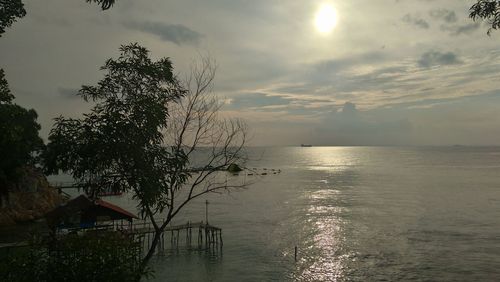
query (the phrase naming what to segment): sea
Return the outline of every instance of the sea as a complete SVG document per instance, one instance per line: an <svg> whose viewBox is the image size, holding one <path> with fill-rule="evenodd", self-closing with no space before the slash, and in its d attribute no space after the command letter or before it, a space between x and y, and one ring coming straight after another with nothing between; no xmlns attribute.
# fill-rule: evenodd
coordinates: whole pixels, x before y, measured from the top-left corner
<svg viewBox="0 0 500 282"><path fill-rule="evenodd" d="M245 188L194 200L177 216L174 223L181 224L206 220L223 230L223 246L214 250L189 249L180 242L179 248L168 248L150 262L155 275L146 281L369 281L500 281L500 147L477 147L461 146L439 147L314 147L257 147L248 149L249 162L245 165L253 171L242 172L236 177L253 184ZM105 199L133 210L137 204L125 195Z"/></svg>

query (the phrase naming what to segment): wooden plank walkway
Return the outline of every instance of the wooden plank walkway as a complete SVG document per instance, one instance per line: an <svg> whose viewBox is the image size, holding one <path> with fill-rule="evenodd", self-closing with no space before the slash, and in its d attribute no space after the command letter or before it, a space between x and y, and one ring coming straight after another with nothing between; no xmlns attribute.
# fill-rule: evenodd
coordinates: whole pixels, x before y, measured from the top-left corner
<svg viewBox="0 0 500 282"><path fill-rule="evenodd" d="M202 222L198 222L194 223L188 222L188 223L180 225L171 226L167 226L164 231L166 232L169 231L176 231L193 228L195 229L198 228L217 231L221 231L221 228L208 224ZM129 232L138 234L142 233L146 233L155 232L155 230L151 223L146 221L147 222L133 223L131 228L124 228L124 230Z"/></svg>
<svg viewBox="0 0 500 282"><path fill-rule="evenodd" d="M218 227L202 222L187 222L186 224L167 226L161 234L159 247L157 248L162 251L165 247L165 241L166 237L170 237L170 243L173 248L178 248L181 240L181 235L183 235L186 247L193 248L193 230L198 233L197 238L197 247L200 249L204 247L207 248L211 248L217 246L223 247L222 229ZM131 224L125 225L121 229L119 225L114 230L122 230L122 232L128 233L138 237L142 245L147 249L152 241L152 237L154 236L155 230L151 223L147 221L140 222L135 222Z"/></svg>

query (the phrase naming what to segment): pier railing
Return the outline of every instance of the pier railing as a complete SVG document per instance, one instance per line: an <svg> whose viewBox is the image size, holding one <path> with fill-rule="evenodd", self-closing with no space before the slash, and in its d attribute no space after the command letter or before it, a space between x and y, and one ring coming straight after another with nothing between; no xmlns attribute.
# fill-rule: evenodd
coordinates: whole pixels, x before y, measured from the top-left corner
<svg viewBox="0 0 500 282"><path fill-rule="evenodd" d="M184 241L186 247L190 249L194 248L203 249L209 249L223 246L222 229L218 227L202 222L187 222L186 224L176 225L170 225L166 227L160 235L160 241L158 245L158 251L165 249L165 244L170 240L170 244L171 248L179 248L179 244ZM122 229L118 229L126 233L134 235L139 240L145 249L149 249L154 235L156 231L151 222L144 220L140 220L132 223ZM193 233L195 233L196 238L193 237Z"/></svg>

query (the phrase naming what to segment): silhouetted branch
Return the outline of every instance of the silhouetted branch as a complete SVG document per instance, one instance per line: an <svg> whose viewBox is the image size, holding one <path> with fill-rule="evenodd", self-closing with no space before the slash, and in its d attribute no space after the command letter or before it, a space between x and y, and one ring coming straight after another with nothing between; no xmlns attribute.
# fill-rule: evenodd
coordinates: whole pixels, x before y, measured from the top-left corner
<svg viewBox="0 0 500 282"><path fill-rule="evenodd" d="M488 25L490 26L487 32L488 35L491 35L491 31L500 28L500 0L479 0L473 5L472 5L469 11L470 12L469 17L473 19L474 21L479 20L483 20L487 21Z"/></svg>
<svg viewBox="0 0 500 282"><path fill-rule="evenodd" d="M116 0L86 0L86 2L91 3L93 2L98 4L101 5L102 10L106 10L110 8L114 5L115 1Z"/></svg>

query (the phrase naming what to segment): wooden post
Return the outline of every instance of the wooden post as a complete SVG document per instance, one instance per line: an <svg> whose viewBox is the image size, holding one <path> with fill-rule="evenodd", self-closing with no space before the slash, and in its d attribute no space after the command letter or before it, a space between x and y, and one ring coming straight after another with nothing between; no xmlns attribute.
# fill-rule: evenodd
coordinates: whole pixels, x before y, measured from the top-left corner
<svg viewBox="0 0 500 282"><path fill-rule="evenodd" d="M186 225L187 226L186 229L186 245L188 245L189 237L188 229L189 223L188 221Z"/></svg>
<svg viewBox="0 0 500 282"><path fill-rule="evenodd" d="M208 226L208 205L209 203L207 199L205 203L206 203L206 223Z"/></svg>
<svg viewBox="0 0 500 282"><path fill-rule="evenodd" d="M179 245L179 236L180 238L179 233L179 228L177 231L177 237L176 246L178 249Z"/></svg>
<svg viewBox="0 0 500 282"><path fill-rule="evenodd" d="M203 244L203 239L201 226L199 227L198 238L198 244L199 248L201 248Z"/></svg>
<svg viewBox="0 0 500 282"><path fill-rule="evenodd" d="M204 230L205 234L205 245L208 246L209 244L209 238L207 229L206 226Z"/></svg>
<svg viewBox="0 0 500 282"><path fill-rule="evenodd" d="M192 243L192 228L190 225L189 229L189 233L190 235L189 236L190 240L189 244L191 247Z"/></svg>

